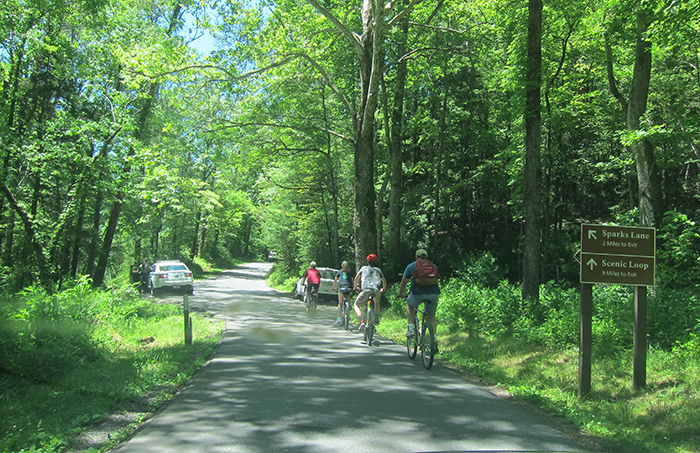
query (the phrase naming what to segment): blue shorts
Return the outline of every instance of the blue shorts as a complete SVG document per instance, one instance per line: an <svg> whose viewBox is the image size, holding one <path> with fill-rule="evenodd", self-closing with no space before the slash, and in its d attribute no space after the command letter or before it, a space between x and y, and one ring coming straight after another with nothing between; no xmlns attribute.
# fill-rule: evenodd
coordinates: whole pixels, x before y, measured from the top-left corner
<svg viewBox="0 0 700 453"><path fill-rule="evenodd" d="M426 303L424 308L426 315L431 316L435 316L438 302L439 294L427 294L415 295L412 293L410 293L407 299L407 304L416 309L420 304L422 302L427 300L431 303Z"/></svg>

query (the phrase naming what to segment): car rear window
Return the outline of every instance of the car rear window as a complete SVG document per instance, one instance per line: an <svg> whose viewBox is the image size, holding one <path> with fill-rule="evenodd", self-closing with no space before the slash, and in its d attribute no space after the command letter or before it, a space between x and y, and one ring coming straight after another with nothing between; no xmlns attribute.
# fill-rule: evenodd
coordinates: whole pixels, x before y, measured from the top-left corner
<svg viewBox="0 0 700 453"><path fill-rule="evenodd" d="M168 265L166 266L160 266L159 270L163 272L172 271L187 271L187 270L186 266L182 265Z"/></svg>
<svg viewBox="0 0 700 453"><path fill-rule="evenodd" d="M328 270L321 270L321 274L322 278L327 279L334 279L335 277L335 272Z"/></svg>

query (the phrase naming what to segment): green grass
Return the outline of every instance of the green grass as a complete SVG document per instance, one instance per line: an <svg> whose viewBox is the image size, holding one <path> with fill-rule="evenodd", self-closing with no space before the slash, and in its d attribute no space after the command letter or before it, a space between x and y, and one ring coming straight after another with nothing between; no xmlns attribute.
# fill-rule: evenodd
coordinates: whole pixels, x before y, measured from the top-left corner
<svg viewBox="0 0 700 453"><path fill-rule="evenodd" d="M564 418L570 426L592 440L592 444L602 446L602 450L620 453L679 453L700 452L700 364L698 360L676 353L650 349L647 360L647 388L635 391L632 384L632 351L593 358L592 393L584 400L578 399L578 351L549 348L507 337L493 338L470 337L466 334L449 334L444 327L439 327L440 360L475 380L504 389L516 400ZM406 320L395 311L387 310L378 329L380 334L400 344L405 341Z"/></svg>
<svg viewBox="0 0 700 453"><path fill-rule="evenodd" d="M0 373L0 452L34 451L38 452L101 451L112 447L129 435L142 420L180 389L212 354L222 331L221 322L192 313L193 344L185 346L182 307L139 299L130 289L122 293L77 291L79 297L63 297L60 314L47 319L25 313L24 318L19 318L23 307L40 307L59 296L32 293L12 302L2 301L0 353L4 359ZM96 430L108 432L102 438L89 442L85 440L86 435ZM127 421L115 426L112 420L118 414L128 414ZM12 354L12 348L24 348L27 360ZM80 312L75 306L80 306L82 315L72 315L69 322L66 312ZM46 338L51 341L38 342L38 338ZM42 367L43 361L51 364Z"/></svg>

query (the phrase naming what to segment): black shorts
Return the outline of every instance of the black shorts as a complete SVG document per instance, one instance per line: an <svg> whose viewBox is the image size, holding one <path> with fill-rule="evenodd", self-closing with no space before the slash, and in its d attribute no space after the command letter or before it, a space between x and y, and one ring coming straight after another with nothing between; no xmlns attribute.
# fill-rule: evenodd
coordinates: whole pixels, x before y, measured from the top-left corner
<svg viewBox="0 0 700 453"><path fill-rule="evenodd" d="M317 293L318 292L319 286L321 284L308 284L307 287L307 291L311 291L312 289L316 289Z"/></svg>

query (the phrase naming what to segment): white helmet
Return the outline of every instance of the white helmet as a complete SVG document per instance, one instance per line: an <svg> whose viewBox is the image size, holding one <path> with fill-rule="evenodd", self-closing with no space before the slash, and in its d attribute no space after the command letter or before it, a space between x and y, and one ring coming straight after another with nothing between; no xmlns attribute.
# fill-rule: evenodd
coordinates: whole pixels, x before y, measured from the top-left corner
<svg viewBox="0 0 700 453"><path fill-rule="evenodd" d="M311 261L310 263L310 267L313 268L317 267L316 266L316 262L315 261Z"/></svg>

